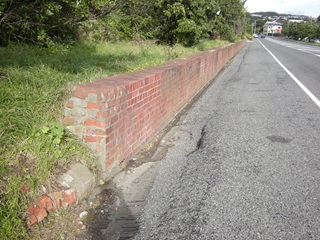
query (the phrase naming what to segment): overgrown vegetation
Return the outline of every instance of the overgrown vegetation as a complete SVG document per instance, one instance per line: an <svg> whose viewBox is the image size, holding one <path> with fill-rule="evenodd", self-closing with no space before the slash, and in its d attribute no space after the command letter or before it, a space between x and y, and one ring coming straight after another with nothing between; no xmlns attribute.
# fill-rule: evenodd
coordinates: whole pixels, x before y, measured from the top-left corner
<svg viewBox="0 0 320 240"><path fill-rule="evenodd" d="M156 0L152 1L146 0L84 0L80 1L64 0L29 0L25 1L13 0L4 0L0 5L0 45L4 46L12 42L26 42L43 45L53 48L56 42L67 44L84 36L89 35L91 39L116 41L121 40L134 40L157 39L159 42L172 45L178 43L188 46L196 44L202 39L224 39L230 41L234 41L237 35L244 34L247 22L244 6L245 0ZM78 31L80 26L82 32Z"/></svg>
<svg viewBox="0 0 320 240"><path fill-rule="evenodd" d="M59 120L62 116L63 105L73 85L120 73L134 71L141 68L159 64L177 57L186 56L197 51L225 44L225 41L201 41L198 45L192 48L185 48L181 46L164 46L139 42L99 43L76 43L69 46L57 45L53 53L51 49L21 44L15 45L11 44L5 48L0 48L0 188L0 236L4 239L24 239L29 238L26 228L25 213L29 204L33 204L43 192L43 188L50 192L55 189L54 178L60 172L64 172L71 161L82 161L94 171L96 162L87 149L75 138L67 133L63 126L59 125Z"/></svg>
<svg viewBox="0 0 320 240"><path fill-rule="evenodd" d="M0 45L4 46L12 42L26 42L40 45L53 46L57 41L60 42L69 43L77 39L79 23L91 18L98 19L112 11L115 1L110 0L81 0L77 1L69 0L26 0L22 1L18 0L2 0L0 4Z"/></svg>

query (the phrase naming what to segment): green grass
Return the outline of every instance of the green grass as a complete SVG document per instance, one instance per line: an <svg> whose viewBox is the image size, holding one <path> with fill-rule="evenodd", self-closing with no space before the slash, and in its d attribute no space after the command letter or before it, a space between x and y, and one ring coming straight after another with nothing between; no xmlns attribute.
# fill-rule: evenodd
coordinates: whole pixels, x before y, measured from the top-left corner
<svg viewBox="0 0 320 240"><path fill-rule="evenodd" d="M72 86L82 83L121 73L134 71L139 69L160 64L172 59L189 55L197 51L215 47L227 43L222 41L202 41L198 46L191 48L160 46L154 44L114 43L78 43L72 46L59 46L54 53L48 49L25 45L11 45L6 48L0 48L0 187L0 235L2 239L23 239L37 237L30 236L26 228L25 213L29 204L33 204L42 193L40 189L41 184L49 190L55 189L52 185L54 177L60 172L65 170L70 162L81 161L92 169L97 171L96 160L90 153L87 148L74 137L67 133L58 121L62 118L63 104L70 95ZM22 185L28 186L31 190L24 194L20 189Z"/></svg>

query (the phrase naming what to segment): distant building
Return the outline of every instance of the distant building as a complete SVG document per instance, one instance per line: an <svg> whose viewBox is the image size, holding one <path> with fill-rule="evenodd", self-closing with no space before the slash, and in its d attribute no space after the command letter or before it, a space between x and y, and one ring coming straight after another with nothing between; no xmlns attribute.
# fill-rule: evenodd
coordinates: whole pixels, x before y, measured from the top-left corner
<svg viewBox="0 0 320 240"><path fill-rule="evenodd" d="M260 14L251 14L252 17L260 17L261 19L262 15Z"/></svg>
<svg viewBox="0 0 320 240"><path fill-rule="evenodd" d="M267 35L280 34L282 33L282 23L281 23L274 21L268 21L264 24L263 29L263 34Z"/></svg>
<svg viewBox="0 0 320 240"><path fill-rule="evenodd" d="M296 23L304 22L304 20L300 18L289 18L289 22L298 22Z"/></svg>
<svg viewBox="0 0 320 240"><path fill-rule="evenodd" d="M272 21L274 21L278 18L274 16L273 16L269 16L266 18Z"/></svg>

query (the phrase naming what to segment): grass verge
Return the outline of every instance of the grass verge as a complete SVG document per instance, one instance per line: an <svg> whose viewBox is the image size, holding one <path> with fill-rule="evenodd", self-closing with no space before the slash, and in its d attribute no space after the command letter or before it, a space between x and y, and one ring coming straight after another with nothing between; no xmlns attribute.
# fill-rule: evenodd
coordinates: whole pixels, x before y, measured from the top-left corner
<svg viewBox="0 0 320 240"><path fill-rule="evenodd" d="M222 41L203 41L193 48L184 48L180 46L171 47L145 43L141 44L133 43L78 43L71 46L60 46L53 52L48 49L25 45L11 45L5 48L0 48L0 180L0 236L4 239L18 239L39 238L39 236L31 236L26 225L25 216L28 205L33 204L46 189L50 192L55 189L54 180L55 176L65 171L70 163L76 161L81 161L94 171L97 170L95 159L84 145L66 131L59 123L62 116L63 105L70 94L71 87L78 83L82 83L121 73L133 71L150 66L158 65L172 59L189 55L197 51L216 47L227 43Z"/></svg>

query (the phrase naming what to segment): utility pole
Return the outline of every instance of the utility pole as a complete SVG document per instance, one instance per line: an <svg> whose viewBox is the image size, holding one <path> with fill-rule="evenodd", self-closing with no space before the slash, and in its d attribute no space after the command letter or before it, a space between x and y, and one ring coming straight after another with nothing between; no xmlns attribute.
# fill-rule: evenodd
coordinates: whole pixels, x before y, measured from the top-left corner
<svg viewBox="0 0 320 240"><path fill-rule="evenodd" d="M258 20L255 20L255 24L254 33L256 33L256 21Z"/></svg>

